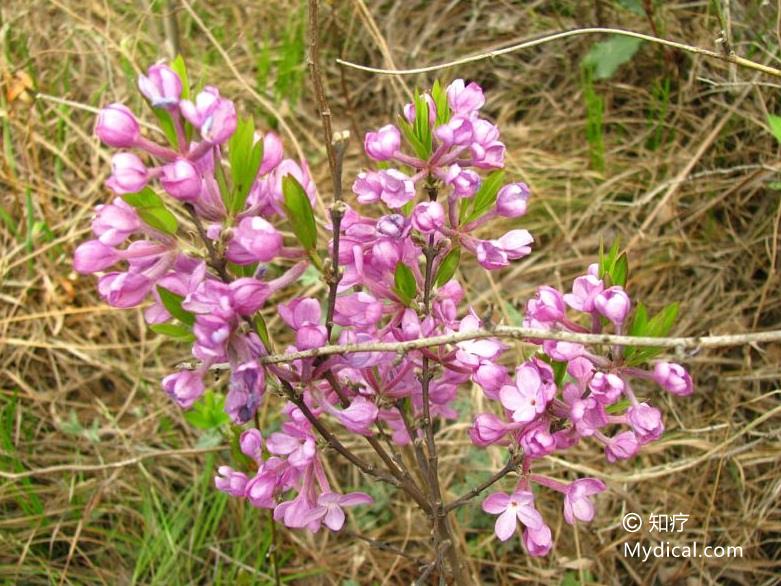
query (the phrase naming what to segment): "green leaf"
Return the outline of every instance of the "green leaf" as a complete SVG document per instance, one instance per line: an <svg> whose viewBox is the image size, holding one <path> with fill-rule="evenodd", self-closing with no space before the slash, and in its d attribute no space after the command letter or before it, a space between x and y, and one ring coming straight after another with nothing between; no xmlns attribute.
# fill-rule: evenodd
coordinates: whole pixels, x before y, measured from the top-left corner
<svg viewBox="0 0 781 586"><path fill-rule="evenodd" d="M215 393L211 390L207 390L201 398L193 405L192 409L184 414L185 419L192 425L197 428L206 430L218 428L230 421L228 416L224 410L224 397L220 394Z"/></svg>
<svg viewBox="0 0 781 586"><path fill-rule="evenodd" d="M400 115L398 125L401 130L403 135L414 151L417 156L421 159L427 159L428 157L425 146L418 138L415 133L413 126L409 123Z"/></svg>
<svg viewBox="0 0 781 586"><path fill-rule="evenodd" d="M410 306L417 293L417 284L412 270L402 262L399 262L396 267L394 278L394 290L397 294L403 303Z"/></svg>
<svg viewBox="0 0 781 586"><path fill-rule="evenodd" d="M150 325L150 329L154 332L163 335L174 338L180 341L185 341L190 342L196 339L188 327L180 324L164 323L160 324L154 324Z"/></svg>
<svg viewBox="0 0 781 586"><path fill-rule="evenodd" d="M140 218L151 227L164 233L169 234L175 234L178 228L178 223L175 217L165 206L161 198L152 190L148 186L139 192L122 195L123 200L130 205L135 208Z"/></svg>
<svg viewBox="0 0 781 586"><path fill-rule="evenodd" d="M189 99L191 94L189 78L184 59L180 53L171 63L170 66L179 76L182 83L182 90L181 99Z"/></svg>
<svg viewBox="0 0 781 586"><path fill-rule="evenodd" d="M606 407L605 409L609 414L614 415L620 414L624 412L627 408L631 406L631 402L627 399L623 399Z"/></svg>
<svg viewBox="0 0 781 586"><path fill-rule="evenodd" d="M307 251L312 252L316 249L317 236L316 225L311 203L304 189L298 181L292 175L286 175L282 180L282 187L285 203L285 210L293 231L301 244Z"/></svg>
<svg viewBox="0 0 781 586"><path fill-rule="evenodd" d="M628 259L626 254L624 251L615 262L610 273L611 283L625 288L628 274Z"/></svg>
<svg viewBox="0 0 781 586"><path fill-rule="evenodd" d="M614 35L606 41L595 43L582 61L583 66L593 69L594 79L609 79L621 65L631 60L641 45L641 39L620 35Z"/></svg>
<svg viewBox="0 0 781 586"><path fill-rule="evenodd" d="M236 130L228 142L228 150L233 187L229 197L228 208L231 213L236 213L242 210L250 190L255 180L263 158L263 140L255 141L255 129L253 120L249 118L239 121Z"/></svg>
<svg viewBox="0 0 781 586"><path fill-rule="evenodd" d="M267 325L264 318L260 313L256 313L253 320L256 332L260 338L267 350L271 350L271 342L269 333Z"/></svg>
<svg viewBox="0 0 781 586"><path fill-rule="evenodd" d="M638 303L634 314L633 321L628 332L630 336L645 336L648 329L648 315L647 310L642 303Z"/></svg>
<svg viewBox="0 0 781 586"><path fill-rule="evenodd" d="M421 158L428 159L431 154L433 149L432 140L432 132L429 117L429 106L428 102L425 98L425 94L417 94L414 101L415 111L414 131L417 138L423 146L425 156Z"/></svg>
<svg viewBox="0 0 781 586"><path fill-rule="evenodd" d="M437 113L436 120L436 127L448 123L451 117L451 112L446 91L438 80L435 80L431 91L431 95L435 104Z"/></svg>
<svg viewBox="0 0 781 586"><path fill-rule="evenodd" d="M498 193L503 184L505 173L504 171L494 171L484 180L475 194L472 199L472 208L463 222L467 224L479 218L493 207L496 201Z"/></svg>
<svg viewBox="0 0 781 586"><path fill-rule="evenodd" d="M441 286L448 282L453 276L459 265L461 255L461 251L459 247L454 247L442 260L437 270L435 278L435 283L437 286Z"/></svg>
<svg viewBox="0 0 781 586"><path fill-rule="evenodd" d="M781 116L777 116L772 114L768 114L768 121L770 128L771 132L778 142L781 143Z"/></svg>
<svg viewBox="0 0 781 586"><path fill-rule="evenodd" d="M157 119L160 127L167 139L169 145L179 148L180 147L173 119L169 111L168 111L163 108L152 108L152 111Z"/></svg>
<svg viewBox="0 0 781 586"><path fill-rule="evenodd" d="M164 306L172 316L184 324L191 326L195 323L195 315L192 313L182 308L183 297L169 290L158 285L157 290L160 297L161 301Z"/></svg>
<svg viewBox="0 0 781 586"><path fill-rule="evenodd" d="M606 276L610 276L613 270L618 254L620 243L620 239L616 238L606 256L604 253L604 245L601 240L600 245L599 278L604 280Z"/></svg>
<svg viewBox="0 0 781 586"><path fill-rule="evenodd" d="M642 304L638 304L630 331L630 335L654 337L663 337L668 335L673 325L679 310L679 303L671 303L649 320L645 308ZM637 365L645 362L663 352L665 348L657 347L637 347L631 346L625 348L624 352L628 365Z"/></svg>

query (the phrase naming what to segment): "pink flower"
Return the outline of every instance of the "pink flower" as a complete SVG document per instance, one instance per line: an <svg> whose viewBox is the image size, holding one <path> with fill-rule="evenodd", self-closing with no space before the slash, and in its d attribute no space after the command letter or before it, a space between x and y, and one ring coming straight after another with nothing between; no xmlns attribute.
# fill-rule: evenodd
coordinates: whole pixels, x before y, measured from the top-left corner
<svg viewBox="0 0 781 586"><path fill-rule="evenodd" d="M454 164L449 167L443 179L445 183L452 186L455 194L460 197L469 198L473 196L480 186L481 182L480 176L471 169L462 169L458 164Z"/></svg>
<svg viewBox="0 0 781 586"><path fill-rule="evenodd" d="M376 405L371 401L362 396L358 395L352 400L350 406L343 410L340 410L329 406L328 411L337 418L344 427L350 431L359 435L368 436L372 434L371 429L378 417L379 411Z"/></svg>
<svg viewBox="0 0 781 586"><path fill-rule="evenodd" d="M381 127L377 132L368 132L365 137L364 144L365 151L369 157L377 161L386 161L393 157L400 149L401 139L399 130L394 125L391 124Z"/></svg>
<svg viewBox="0 0 781 586"><path fill-rule="evenodd" d="M242 219L234 231L231 240L227 243L226 258L233 263L243 265L258 262L269 262L279 255L283 244L282 236L271 223L259 216L251 216Z"/></svg>
<svg viewBox="0 0 781 586"><path fill-rule="evenodd" d="M585 478L576 480L567 486L564 501L564 517L567 522L574 525L576 519L585 522L590 522L593 518L595 513L594 506L590 497L603 491L606 489L606 485L600 480L592 478Z"/></svg>
<svg viewBox="0 0 781 586"><path fill-rule="evenodd" d="M455 146L466 146L471 143L473 134L472 125L468 119L462 116L455 115L447 123L439 126L434 130L434 134L438 141L448 148Z"/></svg>
<svg viewBox="0 0 781 586"><path fill-rule="evenodd" d="M605 447L605 452L606 458L610 463L614 463L618 460L624 460L632 458L637 452L639 448L639 443L635 435L632 431L624 431L606 440Z"/></svg>
<svg viewBox="0 0 781 586"><path fill-rule="evenodd" d="M540 528L535 528L528 527L524 530L523 537L523 543L529 554L535 557L541 557L547 555L552 547L552 533L548 526L543 524Z"/></svg>
<svg viewBox="0 0 781 586"><path fill-rule="evenodd" d="M194 103L189 100L182 100L179 105L183 116L194 126L200 129L202 138L207 142L213 144L222 144L232 135L236 128L237 118L235 107L233 102L220 97L219 91L211 86L207 86L197 95Z"/></svg>
<svg viewBox="0 0 781 586"><path fill-rule="evenodd" d="M98 240L90 240L79 245L74 253L73 266L76 271L83 274L88 274L104 270L116 263L122 258L117 250L112 247L105 244Z"/></svg>
<svg viewBox="0 0 781 586"><path fill-rule="evenodd" d="M448 104L453 112L464 115L471 115L484 106L485 100L481 87L477 84L473 82L466 85L463 79L455 79L447 88Z"/></svg>
<svg viewBox="0 0 781 586"><path fill-rule="evenodd" d="M416 192L414 184L408 176L401 172L395 169L389 169L378 172L381 189L379 197L385 204L392 208L400 208L414 198Z"/></svg>
<svg viewBox="0 0 781 586"><path fill-rule="evenodd" d="M678 396L686 396L693 393L693 383L691 377L687 371L679 364L661 361L656 363L654 369L653 378L662 388L671 393Z"/></svg>
<svg viewBox="0 0 781 586"><path fill-rule="evenodd" d="M562 295L558 290L548 286L540 286L537 290L534 298L529 300L526 307L526 318L543 325L551 325L564 318L566 310Z"/></svg>
<svg viewBox="0 0 781 586"><path fill-rule="evenodd" d="M499 491L490 495L482 502L482 509L489 514L499 515L495 525L495 534L502 541L506 541L515 533L518 520L528 528L539 529L545 526L541 516L534 506L534 495L529 491L517 490L511 495Z"/></svg>
<svg viewBox="0 0 781 586"><path fill-rule="evenodd" d="M263 136L263 157L261 165L258 172L258 176L262 176L266 175L275 169L281 162L284 156L283 144L278 135L272 132L266 132Z"/></svg>
<svg viewBox="0 0 781 586"><path fill-rule="evenodd" d="M189 161L185 159L179 159L162 167L161 184L167 193L178 200L188 202L193 202L197 200L201 192L202 180L201 175L193 164Z"/></svg>
<svg viewBox="0 0 781 586"><path fill-rule="evenodd" d="M254 359L235 368L231 375L229 390L225 400L225 411L237 425L241 425L251 420L255 413L265 390L265 379L264 370Z"/></svg>
<svg viewBox="0 0 781 586"><path fill-rule="evenodd" d="M595 310L594 301L597 296L604 290L604 285L603 281L593 274L588 274L577 278L573 281L572 293L563 296L565 302L571 307L576 310L590 313Z"/></svg>
<svg viewBox="0 0 781 586"><path fill-rule="evenodd" d="M167 376L162 379L162 386L164 391L181 407L186 409L191 407L196 400L201 397L205 389L202 372L191 370L182 370Z"/></svg>
<svg viewBox="0 0 781 586"><path fill-rule="evenodd" d="M550 432L550 422L543 420L526 427L520 437L520 443L524 450L524 454L531 458L537 459L552 453L556 450L556 440Z"/></svg>
<svg viewBox="0 0 781 586"><path fill-rule="evenodd" d="M379 172L369 171L363 171L358 174L353 184L352 189L357 196L358 202L362 204L369 204L379 201L383 188Z"/></svg>
<svg viewBox="0 0 781 586"><path fill-rule="evenodd" d="M105 145L118 148L134 147L140 136L140 127L132 111L122 104L115 103L102 108L99 112L95 129L96 134Z"/></svg>
<svg viewBox="0 0 781 586"><path fill-rule="evenodd" d="M518 367L516 371L515 384L506 386L501 389L499 394L502 405L512 412L512 417L514 421L525 423L531 422L539 415L544 412L548 403L553 397L555 390L554 386L543 381L539 367L533 362L526 362Z"/></svg>
<svg viewBox="0 0 781 586"><path fill-rule="evenodd" d="M625 386L624 382L618 374L596 371L588 384L592 392L592 396L598 401L605 405L615 403L623 393Z"/></svg>
<svg viewBox="0 0 781 586"><path fill-rule="evenodd" d="M248 457L252 459L259 464L263 463L262 453L263 439L261 433L258 429L253 428L243 431L239 439L239 444L241 452Z"/></svg>
<svg viewBox="0 0 781 586"><path fill-rule="evenodd" d="M657 439L662 435L664 428L660 411L644 402L630 407L627 411L627 415L634 432L641 444L648 443Z"/></svg>
<svg viewBox="0 0 781 586"><path fill-rule="evenodd" d="M511 427L492 413L481 413L476 418L472 426L469 430L469 435L474 445L485 447L500 442L511 431Z"/></svg>
<svg viewBox="0 0 781 586"><path fill-rule="evenodd" d="M353 326L363 328L367 328L375 325L382 317L383 303L370 294L365 292L360 292L337 297L335 304L334 319L334 323L343 326Z"/></svg>
<svg viewBox="0 0 781 586"><path fill-rule="evenodd" d="M343 495L332 492L324 492L317 497L317 506L311 509L306 516L306 525L315 521L322 520L325 525L333 531L339 531L343 527L345 520L345 514L342 507L362 505L369 505L373 503L374 499L366 493L360 492L354 492Z"/></svg>
<svg viewBox="0 0 781 586"><path fill-rule="evenodd" d="M153 107L170 109L178 104L183 89L181 80L176 72L163 62L150 67L147 72L147 75L140 75L138 79L138 86L140 91L149 101Z"/></svg>
<svg viewBox="0 0 781 586"><path fill-rule="evenodd" d="M116 198L112 204L100 205L96 207L96 213L92 223L93 232L103 244L113 246L118 245L125 241L127 237L140 230L142 224L135 210L120 198Z"/></svg>

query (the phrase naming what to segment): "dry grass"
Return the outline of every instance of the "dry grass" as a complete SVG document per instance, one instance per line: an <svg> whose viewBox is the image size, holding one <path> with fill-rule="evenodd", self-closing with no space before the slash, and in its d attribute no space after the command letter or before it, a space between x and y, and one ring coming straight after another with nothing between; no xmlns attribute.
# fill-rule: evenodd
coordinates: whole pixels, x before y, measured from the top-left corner
<svg viewBox="0 0 781 586"><path fill-rule="evenodd" d="M9 220L0 229L0 462L5 472L67 467L0 483L0 576L10 583L269 583L269 530L264 514L229 501L208 487L217 456L158 389L159 376L183 357L181 350L146 331L140 311L107 311L96 298L93 280L73 274L68 256L85 235L92 206L105 200L106 154L91 135L92 107L118 99L141 107L132 90L134 73L164 55L161 2L12 1L0 8L3 138L2 201ZM489 304L508 321L538 283L565 284L595 258L600 238L630 242L631 291L655 308L677 299L683 306L676 334L715 334L781 327L778 250L781 209L777 180L779 146L767 129L767 113L780 109L773 80L711 62L643 46L632 61L594 89L604 100L605 172L593 171L585 131L588 118L578 62L595 40L582 38L440 73L480 81L488 92L488 110L503 130L511 171L532 185L535 206L524 224L537 236L536 253L513 268L486 279L465 269L470 301L482 310ZM610 490L593 525L575 530L562 522L557 499L542 497L543 514L555 530L556 548L546 560L528 559L516 540L502 546L490 538L490 519L475 511L458 518L473 573L485 584L530 583L687 584L705 583L772 584L781 572L778 458L781 454L778 430L781 347L777 344L697 353L684 358L693 367L698 393L675 402L648 389L667 414L668 434L634 462L608 468L597 448L584 446L567 458L571 471L550 460L550 472L559 477L591 469L611 474ZM401 67L433 63L553 30L604 23L650 33L649 20L609 2L365 2L354 0L323 7L327 85L336 123L359 134L388 120L412 87L427 87L434 77L392 79L337 68L334 58ZM271 3L197 3L195 9L212 33L218 49L183 8L179 13L182 49L195 76L218 85L260 119L274 120L247 88L272 105L297 135L327 199L327 169L308 83L298 104L274 100L275 65L268 80L256 79L266 41L276 55L296 1ZM350 537L279 532L282 577L299 584L405 584L417 574L415 563ZM623 556L623 513L689 513L684 540L743 547L743 559L652 559L646 563ZM353 520L352 530L425 556L423 523L410 506L378 488L373 490L385 505ZM737 53L778 66L779 40L775 7L732 3L730 29ZM709 48L720 27L713 3L660 2L653 20L661 35ZM466 481L500 465L501 453L488 452L492 462L469 450L463 422L441 430L443 468L454 495ZM59 102L28 92L8 103L7 90L25 71L38 91L76 103ZM345 487L361 482L336 461L330 473ZM364 164L356 140L349 151L347 177ZM223 49L242 78L234 76L221 54ZM148 450L167 450L162 456L139 459Z"/></svg>

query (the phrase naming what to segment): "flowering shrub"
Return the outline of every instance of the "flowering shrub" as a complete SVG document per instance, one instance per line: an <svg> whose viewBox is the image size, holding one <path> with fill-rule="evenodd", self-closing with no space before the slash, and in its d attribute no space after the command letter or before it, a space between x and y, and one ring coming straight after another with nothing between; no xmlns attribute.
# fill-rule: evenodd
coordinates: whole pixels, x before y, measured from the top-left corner
<svg viewBox="0 0 781 586"><path fill-rule="evenodd" d="M163 145L144 137L135 115L122 104L107 105L99 114L95 133L108 146L125 149L114 154L108 187L117 197L97 207L92 227L95 238L77 248L73 265L81 273L100 273L97 290L108 304L122 309L146 303L144 316L153 330L190 344L198 365L165 375L161 387L181 408L191 409L209 387L228 387L223 408L237 430L233 465L219 466L215 487L258 508L272 509L274 519L291 528L341 530L347 508L373 502L365 492L335 493L324 472L323 462L334 450L365 473L400 488L432 519L435 555L463 582L447 515L515 470L519 477L511 493L492 492L481 502L484 512L496 516L495 535L503 541L512 537L521 521L526 551L538 557L552 549L551 531L535 506L534 485L560 493L566 522L591 521L595 513L593 497L607 488L602 481L589 477L566 482L533 473L535 461L586 439L601 446L609 463L632 458L642 446L661 437L664 427L660 411L635 394L633 381L648 378L673 395L690 395L693 383L683 366L659 360L647 368L660 349L546 339L546 332L666 336L678 308L672 304L653 317L626 293L627 257L614 245L564 292L542 285L526 307L524 326L538 333L525 341L538 345L538 351L509 373L500 358L508 347L470 306L462 310L464 291L456 276L461 258L470 255L486 270L498 270L531 253L533 237L521 227L487 240L475 232L496 218L520 218L526 213L529 190L525 184L505 181L503 145L497 127L479 114L485 100L480 86L457 79L446 88L437 85L405 106L398 122L366 134L363 149L378 168L359 172L352 185L359 209L337 200L332 208L328 259L321 256L313 207L318 196L305 163L286 158L281 141L273 132L257 133L251 120L238 120L234 104L211 86L192 96L182 62L153 65L138 83L168 141ZM471 383L479 386L493 408L476 416L468 435L477 447L501 446L508 451L508 465L472 491L448 503L439 481L434 421L459 417L453 402ZM292 289L309 265L321 272L330 290L327 302L301 296L275 306L293 341L280 355L259 312L282 290ZM260 428L259 406L281 396L281 429L269 434ZM336 436L346 434L362 435L376 453L380 467L351 452ZM432 336L454 337L400 353L386 348ZM419 470L412 474L399 453L408 448ZM213 378L227 366L228 381ZM334 351L321 350L334 341L343 347ZM279 230L287 225L296 241Z"/></svg>

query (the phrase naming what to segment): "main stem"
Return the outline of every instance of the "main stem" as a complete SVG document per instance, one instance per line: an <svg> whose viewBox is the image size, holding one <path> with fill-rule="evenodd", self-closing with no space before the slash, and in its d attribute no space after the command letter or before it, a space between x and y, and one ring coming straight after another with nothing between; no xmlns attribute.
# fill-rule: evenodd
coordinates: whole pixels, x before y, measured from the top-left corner
<svg viewBox="0 0 781 586"><path fill-rule="evenodd" d="M460 558L454 535L449 520L449 514L444 505L438 474L438 456L430 410L430 383L433 376L429 358L426 353L422 353L421 386L423 410L423 426L428 456L425 470L421 470L422 475L428 478L434 526L434 548L438 561L441 557L447 561L456 584L462 586L470 585L470 580ZM433 274L436 249L433 233L424 248L425 266L424 276L423 307L424 316L431 314L431 296L433 285ZM430 177L426 189L430 202L437 199L438 191Z"/></svg>

